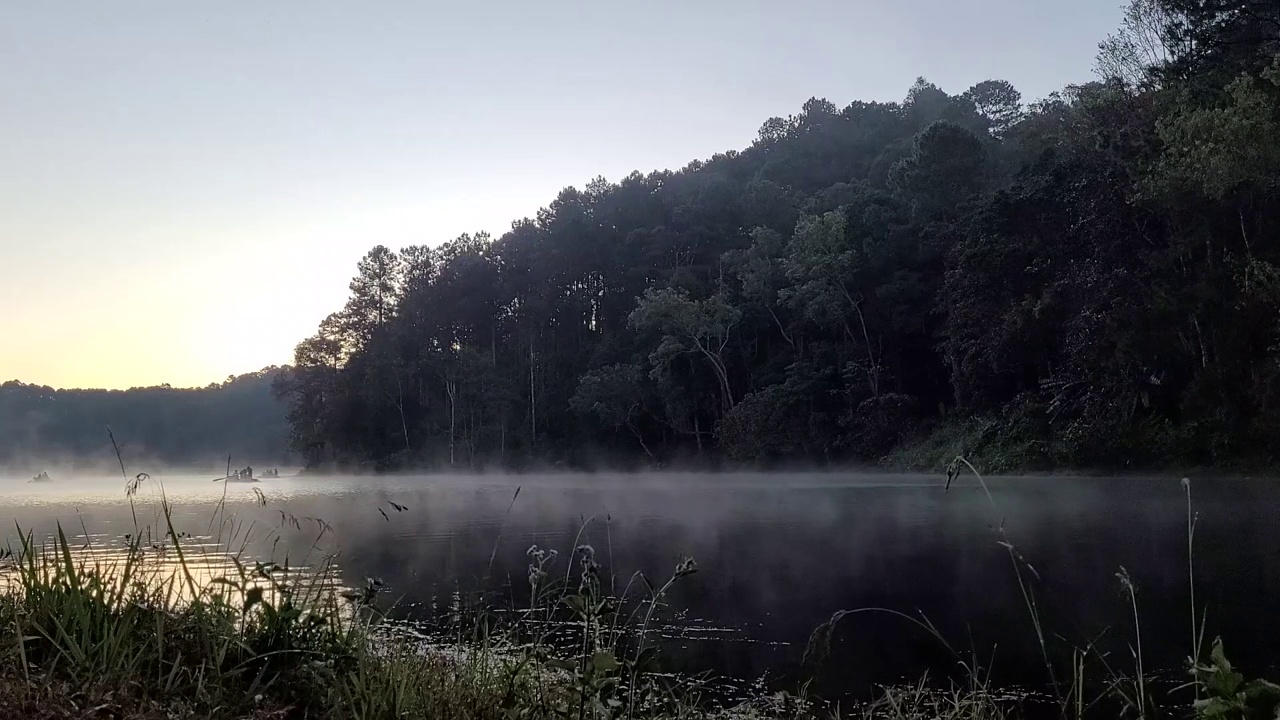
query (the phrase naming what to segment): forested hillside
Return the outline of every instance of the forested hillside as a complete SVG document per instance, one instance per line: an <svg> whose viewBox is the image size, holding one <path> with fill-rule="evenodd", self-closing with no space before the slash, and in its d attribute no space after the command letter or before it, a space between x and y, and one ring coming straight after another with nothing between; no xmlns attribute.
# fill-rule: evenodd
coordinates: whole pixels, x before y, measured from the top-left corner
<svg viewBox="0 0 1280 720"><path fill-rule="evenodd" d="M567 188L534 218L519 220L502 236L465 235L443 245L372 249L357 268L349 301L296 349L295 367L280 385L290 402L293 446L312 464L445 465L662 463L701 457L740 461L865 462L932 435L1003 467L1266 462L1280 446L1280 197L1280 3L1251 0L1136 0L1117 33L1101 43L1095 79L1027 105L1009 83L990 79L953 95L921 79L897 103L808 101L796 116L766 120L752 146L666 171Z"/></svg>
<svg viewBox="0 0 1280 720"><path fill-rule="evenodd" d="M271 391L281 369L271 368L198 389L176 389L165 386L119 390L61 390L11 381L0 385L0 470L35 473L53 466L119 470L107 429L111 429L130 467L153 472L166 467L220 467L229 452L240 461L283 464L288 460L286 405Z"/></svg>

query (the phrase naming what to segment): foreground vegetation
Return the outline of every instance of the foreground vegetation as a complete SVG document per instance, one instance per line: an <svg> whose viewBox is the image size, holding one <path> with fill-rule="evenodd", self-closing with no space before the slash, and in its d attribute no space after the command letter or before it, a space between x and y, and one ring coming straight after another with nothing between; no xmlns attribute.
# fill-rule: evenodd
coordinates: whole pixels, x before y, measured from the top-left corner
<svg viewBox="0 0 1280 720"><path fill-rule="evenodd" d="M509 645L478 637L448 647L432 646L378 626L377 615L358 598L344 608L334 597L311 592L281 568L260 565L236 578L218 578L209 587L186 586L181 559L176 573L164 577L151 568L141 548L132 548L121 565L86 564L60 531L57 540L41 551L27 544L20 555L15 587L0 606L5 632L4 682L0 682L0 718L26 707L32 717L283 718L534 718L615 716L627 704L629 717L682 717L692 710L636 670L634 661L617 659L606 640L599 609L581 605L591 594L565 596L588 623L576 661L553 658L546 645ZM179 553L180 543L174 542L168 552Z"/></svg>
<svg viewBox="0 0 1280 720"><path fill-rule="evenodd" d="M460 607L450 621L453 635L428 640L390 622L378 608L380 582L371 579L362 591L335 593L329 560L305 558L301 567L242 560L245 529L216 509L217 526L227 531L196 545L172 524L170 508L161 497L158 526L136 528L119 552L72 542L60 526L51 540L37 544L31 534L5 555L11 562L0 602L0 717L275 718L570 718L631 717L674 718L707 715L694 683L651 673L654 649L647 641L650 626L672 584L697 570L691 558L680 561L664 584L638 575L621 590L604 583L592 547L576 547L562 576L555 551L529 548L530 603L510 626L498 627L486 610ZM197 567L229 567L225 574L206 578ZM143 474L129 484L130 495L149 479ZM755 714L750 707L739 707L735 714Z"/></svg>
<svg viewBox="0 0 1280 720"><path fill-rule="evenodd" d="M868 703L844 708L782 692L723 707L702 680L659 673L652 633L671 587L698 571L692 558L680 559L664 582L637 574L622 584L601 565L593 548L578 544L567 556L535 546L528 549L528 603L500 621L483 599L456 598L444 632L426 637L388 619L380 600L381 581L372 579L360 590L338 592L329 558L307 556L295 567L245 560L244 528L220 506L214 512L219 533L198 543L175 527L162 493L154 526L137 526L119 551L77 544L59 527L55 536L39 544L29 534L9 553L0 600L0 718L442 718L495 719L716 718L815 720L996 720L1051 715L1078 720L1116 714L1146 720L1167 717L1234 720L1274 717L1280 709L1280 684L1247 679L1231 666L1219 641L1206 642L1207 610L1196 602L1194 550L1196 522L1190 481L1182 480L1187 499L1187 580L1191 590L1186 683L1172 691L1157 686L1143 660L1142 627L1136 588L1123 567L1115 575L1132 611L1128 658L1113 658L1091 643L1071 646L1069 663L1062 664L1052 629L1044 627L1037 597L1040 576L999 522L998 505L967 458L952 461L944 489L974 480L991 502L997 546L1008 555L1012 575L1025 603L1027 626L1043 652L1046 694L1002 693L975 656L957 652L925 617L877 607L841 611L815 630L804 653L809 664L822 662L841 624L858 615L889 615L912 624L954 654L954 677L879 689ZM148 479L142 474L128 484L129 498ZM298 520L284 515L281 528L300 528ZM226 567L214 577L201 570Z"/></svg>

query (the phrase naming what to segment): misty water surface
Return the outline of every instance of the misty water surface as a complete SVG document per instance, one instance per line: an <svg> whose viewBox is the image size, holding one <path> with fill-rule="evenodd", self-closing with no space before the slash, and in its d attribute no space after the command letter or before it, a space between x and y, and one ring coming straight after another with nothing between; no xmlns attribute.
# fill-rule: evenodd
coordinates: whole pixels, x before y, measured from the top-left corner
<svg viewBox="0 0 1280 720"><path fill-rule="evenodd" d="M874 613L848 618L838 632L832 654L820 668L800 665L810 632L837 610L877 606L927 616L967 658L971 651L1003 681L1039 683L1045 673L1011 563L993 528L1000 524L1040 578L1028 576L1049 633L1079 644L1100 637L1102 644L1121 652L1132 633L1132 619L1115 574L1123 565L1137 584L1147 664L1176 669L1189 646L1185 497L1177 479L1006 478L989 481L997 510L969 476L944 493L942 476L810 474L475 476L286 478L226 486L225 514L250 553L299 562L337 551L341 582L352 587L378 576L407 616L425 617L456 591L487 590L518 605L527 594L527 550L532 544L561 550L560 571L575 543L590 543L620 582L638 570L665 579L684 553L697 559L701 571L676 585L670 604L684 616L665 630L665 658L672 668L788 683L816 674L820 688L835 692L955 669L955 663L936 641L901 619ZM1223 634L1233 658L1248 663L1280 638L1271 617L1280 567L1275 547L1280 491L1268 481L1195 481L1198 598L1209 605L1209 635ZM60 521L72 536L88 531L96 547L118 546L135 525L119 476L60 478L47 486L0 478L0 519L45 535ZM175 506L175 523L200 543L225 489L205 476L156 477ZM142 522L154 521L158 482L141 489L136 508Z"/></svg>

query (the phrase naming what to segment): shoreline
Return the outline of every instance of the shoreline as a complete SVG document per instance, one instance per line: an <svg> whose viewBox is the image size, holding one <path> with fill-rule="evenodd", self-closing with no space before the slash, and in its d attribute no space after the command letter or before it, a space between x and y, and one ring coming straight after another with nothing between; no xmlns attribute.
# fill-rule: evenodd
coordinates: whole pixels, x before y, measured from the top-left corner
<svg viewBox="0 0 1280 720"><path fill-rule="evenodd" d="M417 477L509 476L513 477L614 475L619 476L656 476L799 475L803 474L922 477L946 477L945 465L935 470L925 470L903 465L854 465L850 466L817 465L764 468L747 466L710 469L693 467L625 468L546 468L532 469L510 468L492 469L463 467L444 469L434 466L377 471L361 471L338 469L305 469L285 479L340 477L376 477L380 478ZM1280 479L1280 468L1273 471L1247 471L1227 467L1202 466L1190 468L1184 467L1123 469L1087 468L1051 469L1020 469L983 471L983 478L1018 479L1076 478L1145 479L1170 479L1257 480Z"/></svg>

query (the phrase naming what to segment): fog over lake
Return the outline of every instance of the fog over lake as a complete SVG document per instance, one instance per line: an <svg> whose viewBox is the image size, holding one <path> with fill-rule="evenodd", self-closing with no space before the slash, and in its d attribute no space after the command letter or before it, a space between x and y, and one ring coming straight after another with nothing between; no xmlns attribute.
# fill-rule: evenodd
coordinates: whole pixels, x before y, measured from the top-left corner
<svg viewBox="0 0 1280 720"><path fill-rule="evenodd" d="M681 671L711 671L744 681L760 679L783 686L815 675L821 688L836 695L877 683L916 678L923 666L950 673L956 664L938 642L907 621L882 612L851 616L838 628L831 654L820 667L801 665L812 630L840 609L883 608L929 619L959 652L976 654L1004 682L1039 684L1045 676L1030 619L998 527L1031 567L1022 571L1044 618L1046 633L1079 645L1100 637L1101 646L1123 652L1133 621L1115 573L1123 566L1135 581L1148 665L1177 670L1189 644L1185 491L1176 478L1011 477L988 480L994 506L972 476L961 476L946 493L941 475L797 474L500 475L353 477L291 477L224 486L205 475L158 476L142 484L132 511L120 476L60 477L41 485L16 477L0 478L0 518L11 543L19 526L43 538L61 522L68 534L101 549L122 546L137 522L153 523L160 486L174 506L174 525L197 544L227 517L250 557L309 562L335 553L342 584L356 588L373 576L386 583L385 601L410 620L429 618L456 592L486 591L502 605L519 607L528 597L526 550L532 545L560 550L557 571L570 573L574 544L591 544L619 588L637 571L664 581L684 554L696 558L700 571L676 583L662 632L665 663ZM1280 640L1280 631L1270 621L1280 569L1275 549L1280 489L1262 480L1195 480L1197 601L1208 605L1208 635L1221 634L1240 663L1262 662L1256 654Z"/></svg>

